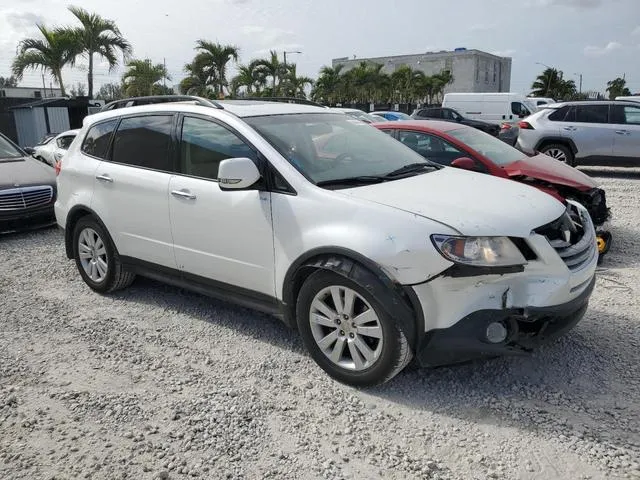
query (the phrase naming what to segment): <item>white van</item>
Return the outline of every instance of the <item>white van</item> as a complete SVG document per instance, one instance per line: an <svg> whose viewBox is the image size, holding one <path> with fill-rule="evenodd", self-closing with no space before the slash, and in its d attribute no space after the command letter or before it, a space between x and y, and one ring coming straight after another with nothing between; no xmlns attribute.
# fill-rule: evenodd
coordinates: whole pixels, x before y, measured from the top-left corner
<svg viewBox="0 0 640 480"><path fill-rule="evenodd" d="M442 107L452 108L458 111L462 116L473 119L481 120L499 125L505 123L514 123L530 115L538 110L535 104L534 104L522 94L514 93L447 93L444 97Z"/></svg>

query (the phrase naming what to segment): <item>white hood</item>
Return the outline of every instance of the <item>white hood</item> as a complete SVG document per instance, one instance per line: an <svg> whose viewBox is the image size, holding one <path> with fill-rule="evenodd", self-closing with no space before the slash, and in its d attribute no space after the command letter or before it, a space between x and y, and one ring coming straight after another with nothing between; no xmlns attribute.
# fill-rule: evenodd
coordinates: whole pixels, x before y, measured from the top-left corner
<svg viewBox="0 0 640 480"><path fill-rule="evenodd" d="M533 229L548 223L560 217L565 210L564 205L550 195L535 188L510 180L448 167L440 170L393 181L347 189L338 191L345 194L419 215L447 225L464 235L475 236L503 236L528 237Z"/></svg>

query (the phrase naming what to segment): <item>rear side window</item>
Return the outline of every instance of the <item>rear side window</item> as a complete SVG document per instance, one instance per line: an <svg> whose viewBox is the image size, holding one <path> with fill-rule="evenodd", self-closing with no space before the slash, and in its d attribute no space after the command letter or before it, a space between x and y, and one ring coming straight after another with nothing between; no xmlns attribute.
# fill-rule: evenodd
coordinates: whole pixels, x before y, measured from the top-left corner
<svg viewBox="0 0 640 480"><path fill-rule="evenodd" d="M578 105L574 107L575 113L575 121L583 123L608 123L609 111L609 107L606 103L605 105Z"/></svg>
<svg viewBox="0 0 640 480"><path fill-rule="evenodd" d="M114 137L112 160L118 163L139 167L163 171L171 171L170 151L171 139L172 115L149 115L138 117L123 118Z"/></svg>
<svg viewBox="0 0 640 480"><path fill-rule="evenodd" d="M67 150L73 141L75 137L76 136L64 136L66 137L61 137L57 139L57 146L62 149Z"/></svg>
<svg viewBox="0 0 640 480"><path fill-rule="evenodd" d="M548 117L549 120L554 121L564 121L570 109L569 105L558 109L551 113Z"/></svg>
<svg viewBox="0 0 640 480"><path fill-rule="evenodd" d="M81 151L86 154L92 156L105 159L107 155L107 152L112 135L117 123L117 119L113 119L99 124L97 124L90 128L85 138L81 147Z"/></svg>

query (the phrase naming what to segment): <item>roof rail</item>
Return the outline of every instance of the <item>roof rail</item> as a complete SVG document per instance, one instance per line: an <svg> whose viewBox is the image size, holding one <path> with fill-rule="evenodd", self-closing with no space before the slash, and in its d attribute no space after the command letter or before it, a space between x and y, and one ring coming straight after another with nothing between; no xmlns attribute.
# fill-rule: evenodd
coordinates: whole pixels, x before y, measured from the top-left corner
<svg viewBox="0 0 640 480"><path fill-rule="evenodd" d="M306 105L316 106L324 108L329 108L324 105L313 101L301 98L293 97L243 97L236 99L239 100L267 101L277 102L290 103L294 103Z"/></svg>
<svg viewBox="0 0 640 480"><path fill-rule="evenodd" d="M113 101L106 104L102 107L100 111L105 111L132 106L164 103L181 102L194 102L198 105L220 109L224 109L222 105L214 100L207 99L202 97L190 95L149 95L151 96L131 97Z"/></svg>

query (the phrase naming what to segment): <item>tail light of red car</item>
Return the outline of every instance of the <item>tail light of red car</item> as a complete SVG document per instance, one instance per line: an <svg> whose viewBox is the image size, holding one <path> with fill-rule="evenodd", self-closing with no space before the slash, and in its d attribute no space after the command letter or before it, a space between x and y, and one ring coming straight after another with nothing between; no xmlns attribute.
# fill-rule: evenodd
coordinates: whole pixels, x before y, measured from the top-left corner
<svg viewBox="0 0 640 480"><path fill-rule="evenodd" d="M512 128L511 124L507 123L503 123L502 125L501 123L501 130L506 131L511 129Z"/></svg>
<svg viewBox="0 0 640 480"><path fill-rule="evenodd" d="M523 130L534 130L534 127L528 122L524 121L520 121L519 123L518 121L518 127Z"/></svg>

